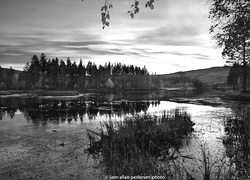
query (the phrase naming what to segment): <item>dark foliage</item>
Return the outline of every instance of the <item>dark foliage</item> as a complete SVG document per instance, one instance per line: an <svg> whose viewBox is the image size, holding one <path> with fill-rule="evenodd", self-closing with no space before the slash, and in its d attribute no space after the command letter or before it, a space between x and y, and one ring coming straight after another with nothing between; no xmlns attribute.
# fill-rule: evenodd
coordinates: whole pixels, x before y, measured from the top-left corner
<svg viewBox="0 0 250 180"><path fill-rule="evenodd" d="M77 66L76 62L71 62L70 58L67 58L66 64L63 60L60 61L60 65L58 58L53 59L51 60L46 59L46 58L45 54L41 54L40 60L36 54L32 57L30 62L28 62L24 68L24 71L33 73L37 75L45 74L50 75L54 75L63 74L67 76L73 77L78 76L90 76L115 75L148 75L148 72L145 66L143 68L136 66L131 65L127 65L119 63L111 64L110 62L105 64L104 66L101 65L100 64L98 68L95 63L90 61L88 62L86 66L83 63L81 59L80 62Z"/></svg>
<svg viewBox="0 0 250 180"><path fill-rule="evenodd" d="M247 66L247 67L245 70L243 66L238 64L234 64L231 68L228 75L227 80L227 84L233 87L233 89L241 89L242 83L244 79L243 80L244 74L245 73L248 78L250 75L250 67ZM250 83L249 77L246 82L246 87L249 87ZM247 72L244 72L245 71Z"/></svg>
<svg viewBox="0 0 250 180"><path fill-rule="evenodd" d="M89 61L85 66L81 59L79 63L73 62L73 64L68 57L66 62L57 58L47 60L45 55L41 54L40 58L35 55L31 58L31 62L27 63L23 71L16 71L12 69L0 69L1 76L0 77L0 89L3 90L7 89L11 90L70 90L74 89L81 90L91 90L95 89L102 90L152 90L164 88L177 88L181 89L196 88L200 88L201 82L198 87L197 81L184 76L176 77L167 77L164 75L149 75L147 68L145 66L142 68L137 66L118 63L107 63L98 66L93 62Z"/></svg>
<svg viewBox="0 0 250 180"><path fill-rule="evenodd" d="M239 105L233 108L234 112L232 116L225 119L225 129L226 135L224 139L223 140L223 144L225 145L226 149L226 153L230 160L230 164L235 164L235 173L239 179L249 179L250 175L250 121L250 113L249 106L243 105Z"/></svg>
<svg viewBox="0 0 250 180"><path fill-rule="evenodd" d="M249 33L250 25L249 21L250 11L249 12L250 5L249 0L242 0L238 1L232 0L210 0L210 8L209 17L212 21L212 25L209 31L214 34L213 37L217 42L217 44L223 48L222 55L227 61L227 63L236 63L243 66L242 81L242 91L246 91L247 81L247 76L246 71L249 58L249 51L248 53L249 43L246 42L250 39Z"/></svg>

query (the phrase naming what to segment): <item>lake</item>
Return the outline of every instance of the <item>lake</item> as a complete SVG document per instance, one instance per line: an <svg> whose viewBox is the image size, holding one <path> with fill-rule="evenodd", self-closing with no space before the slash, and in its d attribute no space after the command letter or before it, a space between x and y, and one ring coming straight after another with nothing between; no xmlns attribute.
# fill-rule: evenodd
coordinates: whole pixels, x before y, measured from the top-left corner
<svg viewBox="0 0 250 180"><path fill-rule="evenodd" d="M108 174L102 174L102 169L98 159L95 159L85 151L89 146L89 141L86 128L98 132L102 122L109 120L114 121L121 121L126 117L132 117L135 115L149 114L153 116L161 116L164 112L176 109L181 109L190 114L192 120L195 124L192 132L187 135L184 139L187 143L175 155L175 161L180 163L192 177L199 179L204 176L204 151L209 161L211 176L216 176L219 168L221 177L229 176L228 172L236 174L239 177L247 176L249 169L247 165L235 161L244 159L245 163L249 156L248 147L249 137L247 131L244 127L248 127L248 123L243 124L235 121L236 117L248 119L248 102L239 102L225 101L214 95L198 95L189 91L185 92L177 91L156 91L154 92L141 92L91 93L83 94L79 97L30 97L22 96L0 97L0 179L101 179ZM232 156L236 151L240 157ZM244 147L242 151L237 148Z"/></svg>

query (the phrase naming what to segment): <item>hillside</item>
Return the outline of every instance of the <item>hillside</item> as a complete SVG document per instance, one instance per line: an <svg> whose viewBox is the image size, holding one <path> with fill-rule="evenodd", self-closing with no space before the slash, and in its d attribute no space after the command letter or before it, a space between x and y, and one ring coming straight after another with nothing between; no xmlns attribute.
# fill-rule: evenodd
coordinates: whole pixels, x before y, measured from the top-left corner
<svg viewBox="0 0 250 180"><path fill-rule="evenodd" d="M194 79L198 79L204 83L208 85L219 84L226 83L228 74L231 67L211 67L213 68L194 70L169 74L163 75L167 77L182 76L188 77Z"/></svg>
<svg viewBox="0 0 250 180"><path fill-rule="evenodd" d="M227 78L230 68L231 67L212 67L214 68L203 69L183 72L179 72L170 74L162 75L119 75L93 76L76 76L72 77L65 75L45 75L41 76L38 74L34 74L15 70L11 69L0 69L0 90L36 90L40 89L61 90L70 90L77 89L81 90L92 89L132 90L145 89L153 89L189 87L193 87L195 81L192 79L199 79L203 84L211 86L217 84L223 84L227 82Z"/></svg>

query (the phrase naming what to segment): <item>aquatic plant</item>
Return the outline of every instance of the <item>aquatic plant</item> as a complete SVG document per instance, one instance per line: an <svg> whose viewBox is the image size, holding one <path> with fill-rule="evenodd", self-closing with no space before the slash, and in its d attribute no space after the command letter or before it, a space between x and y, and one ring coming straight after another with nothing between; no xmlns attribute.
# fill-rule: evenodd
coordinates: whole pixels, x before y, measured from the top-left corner
<svg viewBox="0 0 250 180"><path fill-rule="evenodd" d="M202 145L201 146L201 152L202 158L200 159L198 159L199 163L197 166L199 168L204 180L212 180L210 179L218 180L222 178L224 174L221 174L225 172L225 168L227 168L226 163L227 163L225 155L219 158L212 157L210 152L208 148L206 146L206 142ZM195 159L196 160L197 162L197 159Z"/></svg>
<svg viewBox="0 0 250 180"><path fill-rule="evenodd" d="M250 113L249 106L245 105L241 105L233 107L233 111L234 113L230 116L225 118L224 124L225 128L226 135L223 140L223 143L226 149L226 153L229 158L230 163L235 166L233 176L238 178L239 179L249 179L250 177L250 140Z"/></svg>
<svg viewBox="0 0 250 180"><path fill-rule="evenodd" d="M123 121L106 121L101 124L101 128L98 132L88 129L87 130L90 143L89 148L86 150L95 157L102 158L101 163L104 168L104 173L110 175L130 175L128 176L137 175L163 175L166 177L170 178L174 176L172 165L170 166L171 160L175 158L175 152L183 146L183 138L193 131L193 123L189 114L181 109L175 109L170 111L166 111L159 117L147 114L134 116L125 118Z"/></svg>

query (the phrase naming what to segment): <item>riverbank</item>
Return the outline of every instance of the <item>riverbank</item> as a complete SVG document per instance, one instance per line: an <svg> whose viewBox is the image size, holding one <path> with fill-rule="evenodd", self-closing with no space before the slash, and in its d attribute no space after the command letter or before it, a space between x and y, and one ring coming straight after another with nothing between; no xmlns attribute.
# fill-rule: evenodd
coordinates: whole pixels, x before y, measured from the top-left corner
<svg viewBox="0 0 250 180"><path fill-rule="evenodd" d="M3 97L7 97L14 96L12 97L21 96L76 96L80 94L78 91L61 91L57 90L53 91L43 90L1 90L0 92L0 96Z"/></svg>
<svg viewBox="0 0 250 180"><path fill-rule="evenodd" d="M211 97L209 98L170 98L169 101L179 103L186 103L191 104L202 105L206 105L215 107L219 106L224 105L224 102L218 97Z"/></svg>
<svg viewBox="0 0 250 180"><path fill-rule="evenodd" d="M218 91L212 91L210 92L202 93L200 96L188 98L186 97L182 97L172 98L166 99L169 101L179 103L184 103L200 105L207 105L215 107L217 106L221 106L226 104L230 101L232 102L236 101L243 102L249 102L250 100L250 92L246 92L228 91L224 92Z"/></svg>
<svg viewBox="0 0 250 180"><path fill-rule="evenodd" d="M103 89L93 89L75 90L76 91L70 90L0 90L0 97L9 97L28 96L78 96L82 94L93 93L103 93L122 92L142 92L161 91L180 91L195 90L192 88L187 89L179 88L167 88L163 89L139 89L121 90Z"/></svg>
<svg viewBox="0 0 250 180"><path fill-rule="evenodd" d="M250 101L250 91L243 92L231 91L227 91L229 92L225 92L221 98L224 100L239 101Z"/></svg>

